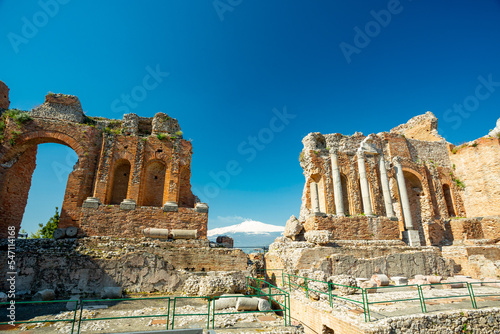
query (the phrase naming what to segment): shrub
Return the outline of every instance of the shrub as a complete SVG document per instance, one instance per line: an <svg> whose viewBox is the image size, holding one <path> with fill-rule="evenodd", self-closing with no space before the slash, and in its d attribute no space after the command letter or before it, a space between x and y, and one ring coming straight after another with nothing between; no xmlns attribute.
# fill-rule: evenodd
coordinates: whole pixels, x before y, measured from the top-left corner
<svg viewBox="0 0 500 334"><path fill-rule="evenodd" d="M159 133L158 132L157 137L159 140L163 140L167 138L167 137L166 135L162 133Z"/></svg>

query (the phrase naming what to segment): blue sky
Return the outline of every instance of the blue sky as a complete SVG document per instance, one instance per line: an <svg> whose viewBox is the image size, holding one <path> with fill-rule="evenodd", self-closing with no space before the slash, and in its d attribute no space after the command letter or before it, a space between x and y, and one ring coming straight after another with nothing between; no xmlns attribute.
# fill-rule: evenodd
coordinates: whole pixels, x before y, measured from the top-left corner
<svg viewBox="0 0 500 334"><path fill-rule="evenodd" d="M357 130L366 134L387 131L414 116L430 110L440 119L439 130L452 143L469 141L487 134L500 115L500 1L432 0L370 1L263 1L259 0L173 1L132 1L54 0L30 1L0 0L0 77L10 88L11 107L29 109L43 102L48 91L77 95L87 115L121 119L125 109L148 118L161 111L179 120L185 137L193 140L192 184L196 194L210 205L209 228L241 222L240 217L282 226L291 214L298 215L304 178L297 158L302 148L301 139L310 132L354 134ZM76 157L70 149L56 144L44 144L39 147L38 163L22 228L34 231L38 222L46 222L57 206L61 206L66 180L62 175L70 171ZM112 103L141 84L148 67L168 74L133 107ZM215 176L228 169L228 163L239 168L214 191ZM272 120L286 111L289 118Z"/></svg>

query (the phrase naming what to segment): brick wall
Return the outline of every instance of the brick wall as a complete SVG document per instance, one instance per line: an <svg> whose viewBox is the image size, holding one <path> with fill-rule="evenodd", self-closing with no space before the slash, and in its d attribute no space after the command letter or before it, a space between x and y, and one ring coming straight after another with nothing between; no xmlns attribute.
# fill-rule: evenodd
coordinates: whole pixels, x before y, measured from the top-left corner
<svg viewBox="0 0 500 334"><path fill-rule="evenodd" d="M198 238L206 238L208 214L196 212L191 208L179 208L179 212L163 212L162 208L152 207L138 207L134 210L121 210L119 205L101 205L98 209L86 208L79 208L74 215L82 217L76 224L81 228L81 232L86 235L132 237L141 237L144 229L150 227L154 228L177 229L194 229L198 231ZM60 226L66 228L66 224Z"/></svg>
<svg viewBox="0 0 500 334"><path fill-rule="evenodd" d="M316 230L327 230L331 231L333 235L332 240L392 240L399 239L400 236L399 225L398 221L391 220L386 217L380 217L374 218L362 216L342 217L331 216L323 217L310 216L306 220L304 225L305 231Z"/></svg>

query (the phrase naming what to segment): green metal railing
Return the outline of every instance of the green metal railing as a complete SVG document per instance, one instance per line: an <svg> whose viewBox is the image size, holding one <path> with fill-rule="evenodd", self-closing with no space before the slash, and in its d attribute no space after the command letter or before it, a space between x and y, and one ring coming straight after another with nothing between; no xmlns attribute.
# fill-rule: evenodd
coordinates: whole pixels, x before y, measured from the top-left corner
<svg viewBox="0 0 500 334"><path fill-rule="evenodd" d="M168 324L170 313L170 297L144 297L140 298L131 298L109 299L101 299L81 300L80 307L80 313L78 323L78 327L77 334L79 334L82 322L89 321L115 320L122 319L145 318L160 317L167 317L167 324L166 329L168 329ZM86 304L100 302L104 302L109 303L109 302L132 301L137 301L140 300L166 300L167 304L166 311L167 309L167 314L142 315L136 316L128 316L112 317L96 318L82 319L83 311L85 303Z"/></svg>
<svg viewBox="0 0 500 334"><path fill-rule="evenodd" d="M264 280L247 276L247 290L257 290L257 297L267 296L271 307L273 301L277 304L283 309L284 315L285 326L291 325L290 299L289 293L286 291ZM274 297L281 296L283 297L283 303ZM251 284L253 280L257 285L257 287L255 287ZM272 289L279 291L279 293L272 293ZM265 291L264 289L266 284L267 286Z"/></svg>
<svg viewBox="0 0 500 334"><path fill-rule="evenodd" d="M17 324L40 323L68 322L72 322L71 334L73 334L76 321L78 306L78 300L58 300L54 301L16 301L14 305L41 304L65 303L71 302L75 302L75 308L73 311L73 318L61 319L47 320L29 321L31 320L23 321L1 322L0 321L0 325ZM10 305L10 302L1 302L0 305Z"/></svg>
<svg viewBox="0 0 500 334"><path fill-rule="evenodd" d="M303 290L308 299L310 291L319 294L327 295L330 303L330 307L333 307L333 300L338 299L351 302L358 306L362 306L364 315L365 322L371 322L370 305L386 303L408 302L413 301L419 301L420 307L422 313L427 313L426 301L441 299L469 298L474 309L477 309L476 294L475 296L473 285L496 284L500 284L499 282L452 282L428 284L419 285L391 286L385 286L370 288L363 288L322 281L282 272L283 277L283 286L287 286L290 293L293 287ZM374 290L401 289L404 288L412 288L416 289L417 296L411 298L393 299L385 300L369 301L369 290ZM422 288L426 286L436 287L451 284L461 284L467 288L467 294L429 297L426 297ZM361 301L336 294L332 291L338 287L343 287L358 290L361 294ZM328 286L328 292L310 288L309 282L316 282L324 284ZM479 297L500 297L500 294L484 294ZM296 281L302 279L303 283L299 284L293 281L293 277ZM274 271L277 269L269 269L269 271Z"/></svg>
<svg viewBox="0 0 500 334"><path fill-rule="evenodd" d="M469 298L473 309L478 309L476 298L489 297L500 297L500 293L496 294L488 293L478 294L477 287L475 293L474 286L493 284L500 288L500 281L484 282L453 282L426 284L422 285L386 286L370 288L363 288L322 281L301 276L287 273L282 269L268 269L264 271L266 277L268 272L281 272L282 285L280 287L260 278L246 277L247 291L251 291L251 295L245 297L267 298L272 307L273 302L280 307L283 312L285 326L291 325L291 311L290 292L295 289L304 291L307 298L311 292L328 296L329 304L331 308L335 299L351 302L357 307L362 307L365 322L371 322L370 305L389 303L419 301L421 312L427 313L426 301L435 300L463 298ZM80 332L82 322L140 318L167 317L166 329L169 329L169 322L171 317L171 329L175 329L175 318L185 316L206 316L208 330L212 321L212 329L215 329L215 316L249 313L262 313L275 312L279 310L259 311L216 312L214 305L215 300L225 298L239 298L235 296L221 296L217 297L201 296L182 296L180 297L155 297L108 299L76 300L30 301L19 301L14 304L17 305L62 303L75 302L75 307L71 315L64 319L15 321L11 322L1 322L0 325L17 324L66 322L71 323L71 334ZM162 314L93 318L83 319L84 305L99 302L103 303L130 301L137 301L139 300L164 300L166 311ZM416 295L411 298L392 299L369 301L369 291L373 289L384 291L392 289L399 289L412 288L416 290ZM461 284L467 288L467 293L455 295L439 296L425 296L423 289L427 286L436 287L450 284ZM177 308L179 304L177 300L203 299L208 301L206 313L179 313ZM361 300L346 297L334 292L339 288L345 288L357 290L354 294L361 295ZM311 282L318 284L324 284L324 289L310 287ZM8 306L11 302L0 302L1 306ZM303 283L297 283L298 280L303 280Z"/></svg>

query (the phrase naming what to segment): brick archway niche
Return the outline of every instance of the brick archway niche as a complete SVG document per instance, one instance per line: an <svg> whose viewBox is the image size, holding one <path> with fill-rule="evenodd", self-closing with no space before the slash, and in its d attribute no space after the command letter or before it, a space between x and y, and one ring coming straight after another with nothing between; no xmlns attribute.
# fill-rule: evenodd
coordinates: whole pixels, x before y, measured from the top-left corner
<svg viewBox="0 0 500 334"><path fill-rule="evenodd" d="M54 143L64 145L73 149L78 156L78 160L68 178L63 202L59 227L75 226L79 218L76 214L78 209L87 197L91 196L94 170L96 166L96 160L92 161L88 156L96 157L100 149L100 142L86 135L94 131L87 129L83 132L72 124L66 124L51 120L34 119L17 130L20 134L16 136L14 145L10 145L0 159L0 234L3 238L9 226L14 226L17 233L19 230L28 198L32 176L36 166L37 145L47 143ZM50 196L51 189L47 189L47 196ZM12 121L8 121L10 126L14 126Z"/></svg>

